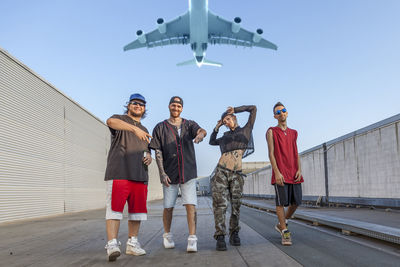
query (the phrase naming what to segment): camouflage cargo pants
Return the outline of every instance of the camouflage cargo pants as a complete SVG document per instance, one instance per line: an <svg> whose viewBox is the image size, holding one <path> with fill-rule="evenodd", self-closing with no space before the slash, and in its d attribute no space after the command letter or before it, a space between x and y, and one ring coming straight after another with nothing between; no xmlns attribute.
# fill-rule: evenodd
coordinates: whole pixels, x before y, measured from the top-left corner
<svg viewBox="0 0 400 267"><path fill-rule="evenodd" d="M231 203L231 213L229 229L229 234L235 231L240 231L239 221L241 201L244 181L242 174L240 173L217 167L215 173L211 179L211 185L213 204L213 208L216 233L215 231L214 238L215 238L219 235L226 235L226 227L225 222L227 206L229 200Z"/></svg>

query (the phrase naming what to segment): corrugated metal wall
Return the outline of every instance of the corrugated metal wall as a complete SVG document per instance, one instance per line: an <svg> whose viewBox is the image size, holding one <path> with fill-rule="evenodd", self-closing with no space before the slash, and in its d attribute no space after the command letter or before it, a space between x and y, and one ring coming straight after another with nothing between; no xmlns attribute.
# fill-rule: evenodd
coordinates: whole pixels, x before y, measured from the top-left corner
<svg viewBox="0 0 400 267"><path fill-rule="evenodd" d="M107 151L109 147L110 137L108 129L104 124L10 55L0 48L0 222L51 215L104 207L105 193L104 173L106 162Z"/></svg>

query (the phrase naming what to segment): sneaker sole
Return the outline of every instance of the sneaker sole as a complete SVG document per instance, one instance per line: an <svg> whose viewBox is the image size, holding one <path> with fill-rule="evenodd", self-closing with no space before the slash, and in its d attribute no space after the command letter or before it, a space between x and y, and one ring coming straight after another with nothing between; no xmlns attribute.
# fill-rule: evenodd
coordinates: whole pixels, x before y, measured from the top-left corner
<svg viewBox="0 0 400 267"><path fill-rule="evenodd" d="M193 253L197 252L197 248L196 250L192 249L187 249L188 254L189 253Z"/></svg>
<svg viewBox="0 0 400 267"><path fill-rule="evenodd" d="M216 248L217 251L225 251L228 249L225 247L223 248Z"/></svg>
<svg viewBox="0 0 400 267"><path fill-rule="evenodd" d="M130 251L126 251L126 254L129 255L139 256L146 255L146 251L145 253L138 253Z"/></svg>
<svg viewBox="0 0 400 267"><path fill-rule="evenodd" d="M282 245L285 246L290 246L293 244L290 242L291 243L287 242L283 243L282 241Z"/></svg>
<svg viewBox="0 0 400 267"><path fill-rule="evenodd" d="M239 243L235 243L231 241L228 242L233 246L241 246L241 245L240 241Z"/></svg>
<svg viewBox="0 0 400 267"><path fill-rule="evenodd" d="M114 261L119 257L121 253L118 251L116 251L112 253L108 256L108 260L110 261Z"/></svg>

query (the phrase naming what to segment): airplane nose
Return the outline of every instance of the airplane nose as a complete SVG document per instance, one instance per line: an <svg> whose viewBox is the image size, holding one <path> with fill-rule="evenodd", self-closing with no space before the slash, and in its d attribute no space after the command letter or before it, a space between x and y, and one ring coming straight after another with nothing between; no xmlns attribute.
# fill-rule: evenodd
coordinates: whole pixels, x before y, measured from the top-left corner
<svg viewBox="0 0 400 267"><path fill-rule="evenodd" d="M196 59L198 63L201 63L203 59L203 56L196 56Z"/></svg>

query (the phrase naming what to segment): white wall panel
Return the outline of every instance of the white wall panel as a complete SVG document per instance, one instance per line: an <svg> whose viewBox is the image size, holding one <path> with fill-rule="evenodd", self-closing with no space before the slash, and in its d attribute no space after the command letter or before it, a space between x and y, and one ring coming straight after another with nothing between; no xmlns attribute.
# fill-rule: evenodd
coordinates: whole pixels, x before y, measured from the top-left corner
<svg viewBox="0 0 400 267"><path fill-rule="evenodd" d="M100 121L0 48L0 205L0 222L44 216L104 207L105 199L105 190L104 175L107 153L110 143L110 136L108 128Z"/></svg>
<svg viewBox="0 0 400 267"><path fill-rule="evenodd" d="M316 150L305 154L301 156L301 160L302 174L305 181L302 186L302 190L304 195L308 195L325 196L325 189L324 166L324 152L322 147Z"/></svg>
<svg viewBox="0 0 400 267"><path fill-rule="evenodd" d="M110 144L110 133L107 126L102 122L66 96L6 52L0 48L0 223L3 222L79 211L104 207L105 201L105 187L104 176L108 151ZM150 178L148 200L162 199L162 189L159 179L158 171L155 161L149 167L149 174Z"/></svg>
<svg viewBox="0 0 400 267"><path fill-rule="evenodd" d="M153 159L152 163L151 164L148 169L149 171L148 193L148 197L147 200L149 201L163 198L163 194L162 185L161 186L158 168L155 160Z"/></svg>

